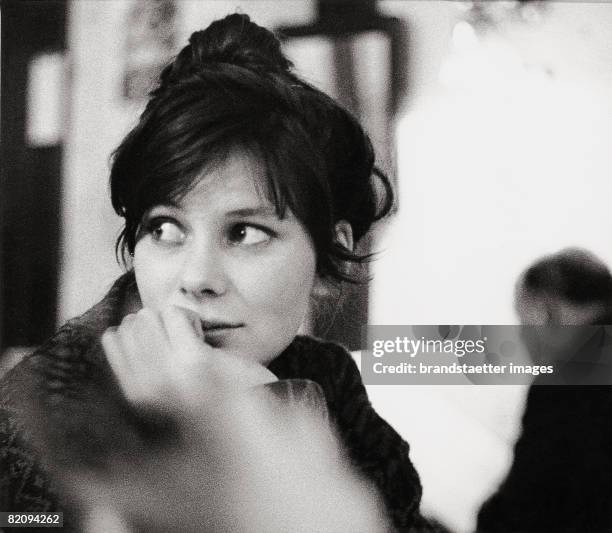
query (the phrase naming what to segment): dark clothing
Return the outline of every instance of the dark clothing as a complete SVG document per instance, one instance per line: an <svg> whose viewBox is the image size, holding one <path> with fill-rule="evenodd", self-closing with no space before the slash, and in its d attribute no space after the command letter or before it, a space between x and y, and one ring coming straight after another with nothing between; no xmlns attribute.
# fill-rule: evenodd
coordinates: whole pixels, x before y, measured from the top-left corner
<svg viewBox="0 0 612 533"><path fill-rule="evenodd" d="M574 327L574 341L562 348L566 353L555 352L554 358L545 350L536 356L555 361L559 371L557 377L539 376L529 390L522 422L522 432L515 446L513 464L506 478L498 490L481 508L478 519L478 533L612 533L612 386L587 384L609 382L609 365L612 344L607 325L586 325L581 328ZM529 350L537 352L543 347L531 342ZM602 317L598 324L609 323L612 317Z"/></svg>
<svg viewBox="0 0 612 533"><path fill-rule="evenodd" d="M58 466L76 461L93 468L103 468L106 460L114 454L138 456L139 451L164 432L163 425L136 412L124 399L101 349L99 337L109 327L118 325L126 314L139 309L140 303L134 277L131 272L119 278L105 298L85 314L63 326L54 337L7 374L0 384L0 511L49 511L70 508L70 503L58 499L59 492L41 466L41 456L50 465ZM390 517L398 530L419 532L434 530L419 514L421 491L419 478L409 458L409 446L374 410L369 401L357 367L350 354L341 346L306 337L297 337L289 347L270 364L269 369L280 379L308 379L319 384L324 393L331 418L335 423L340 439L355 467L376 484L383 498ZM44 450L41 455L32 450Z"/></svg>
<svg viewBox="0 0 612 533"><path fill-rule="evenodd" d="M478 519L478 532L484 533L610 533L612 529L612 386L535 385L530 388L523 418L522 433L516 443L514 461L508 475L498 490L481 508Z"/></svg>

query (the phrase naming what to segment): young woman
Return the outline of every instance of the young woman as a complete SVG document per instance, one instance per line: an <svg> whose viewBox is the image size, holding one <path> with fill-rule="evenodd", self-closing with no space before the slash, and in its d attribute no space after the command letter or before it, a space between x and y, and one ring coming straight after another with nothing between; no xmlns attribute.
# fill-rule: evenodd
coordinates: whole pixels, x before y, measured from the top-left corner
<svg viewBox="0 0 612 533"><path fill-rule="evenodd" d="M182 447L190 460L206 449L219 465L226 461L220 449L239 438L235 421L251 419L230 400L259 385L275 389L279 398L314 397L321 391L337 438L347 457L350 471L369 485L372 499L357 490L364 505L379 498L383 502L386 523L399 530L430 531L430 527L419 514L420 482L408 456L409 446L372 409L355 363L343 347L297 334L310 305L340 283L355 281L350 265L363 261L353 247L392 207L392 192L387 179L375 169L371 142L355 119L331 99L296 76L273 34L235 13L192 35L189 43L163 72L138 123L115 152L110 178L113 207L126 222L118 244L129 268L100 303L81 317L68 322L50 341L10 372L2 383L1 465L2 511L66 509L67 521L76 520L74 477L62 475L73 470L95 472L107 478L122 464L127 478L146 466L142 459L176 444L177 434L198 440L186 427L224 424L226 416L233 422L216 434L236 436L215 447L203 438L201 448ZM312 447L324 447L325 438L313 436ZM163 489L178 502L180 497L169 485ZM348 516L342 529L355 531ZM246 410L258 419L262 410ZM309 445L299 449L308 456Z"/></svg>

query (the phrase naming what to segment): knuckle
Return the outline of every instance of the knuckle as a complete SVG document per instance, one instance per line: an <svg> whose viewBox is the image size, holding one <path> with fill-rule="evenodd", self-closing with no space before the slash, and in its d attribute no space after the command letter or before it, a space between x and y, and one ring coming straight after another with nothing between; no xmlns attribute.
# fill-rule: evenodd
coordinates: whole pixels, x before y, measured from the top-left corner
<svg viewBox="0 0 612 533"><path fill-rule="evenodd" d="M106 342L115 338L117 334L117 327L110 327L103 332L101 336L101 341Z"/></svg>
<svg viewBox="0 0 612 533"><path fill-rule="evenodd" d="M117 328L117 332L120 334L124 334L125 332L130 330L133 326L136 320L136 315L134 314L127 314L123 319L121 323Z"/></svg>
<svg viewBox="0 0 612 533"><path fill-rule="evenodd" d="M121 323L121 325L125 324L129 324L135 321L137 316L137 314L135 313L126 314Z"/></svg>

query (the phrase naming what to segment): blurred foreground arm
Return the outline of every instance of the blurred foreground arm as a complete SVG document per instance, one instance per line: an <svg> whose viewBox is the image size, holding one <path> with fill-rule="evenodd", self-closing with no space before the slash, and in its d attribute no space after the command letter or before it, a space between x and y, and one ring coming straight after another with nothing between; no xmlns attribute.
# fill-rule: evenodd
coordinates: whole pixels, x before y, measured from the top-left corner
<svg viewBox="0 0 612 533"><path fill-rule="evenodd" d="M104 349L122 390L131 403L148 412L148 416L172 419L173 434L137 456L113 456L103 470L83 469L73 471L66 480L89 514L89 533L96 533L111 528L119 531L306 532L368 532L389 531L388 521L377 490L350 467L330 426L325 397L319 385L309 380L277 380L273 374L260 365L224 353L205 344L188 315L175 309L161 316L145 311L124 321L119 329L108 332L103 339Z"/></svg>
<svg viewBox="0 0 612 533"><path fill-rule="evenodd" d="M91 509L88 533L100 533L112 527L118 531L245 532L376 532L391 531L376 490L350 469L327 422L325 401L317 384L303 380L283 380L251 391L241 397L223 398L197 416L185 417L181 423L180 445L151 451L150 456L126 460L117 458L103 475L88 472L75 479L74 486L85 500L85 507Z"/></svg>

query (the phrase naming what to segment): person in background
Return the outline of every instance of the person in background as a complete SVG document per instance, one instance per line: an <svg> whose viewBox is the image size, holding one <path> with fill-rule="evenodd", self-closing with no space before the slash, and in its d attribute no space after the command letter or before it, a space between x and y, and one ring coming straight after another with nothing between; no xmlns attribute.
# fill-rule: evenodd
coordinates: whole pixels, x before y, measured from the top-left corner
<svg viewBox="0 0 612 533"><path fill-rule="evenodd" d="M84 315L68 322L48 342L9 372L0 385L0 502L2 511L64 511L68 527L111 528L128 531L433 531L420 512L421 484L409 457L409 445L373 410L352 357L342 346L297 334L313 301L335 293L339 284L359 282L353 267L369 258L355 253L355 244L392 209L393 195L388 179L375 168L372 144L355 118L330 98L298 77L271 32L235 13L192 35L188 44L165 69L138 122L114 153L110 178L112 205L125 222L118 245L128 267L105 298Z"/></svg>
<svg viewBox="0 0 612 533"><path fill-rule="evenodd" d="M526 270L517 284L516 297L516 309L522 323L535 325L558 324L566 325L605 324L612 324L612 276L604 263L591 253L585 250L576 248L568 248L558 253L540 260Z"/></svg>
<svg viewBox="0 0 612 533"><path fill-rule="evenodd" d="M542 384L547 378L543 376L530 387L522 421L522 432L515 446L513 463L508 474L497 491L481 508L478 518L478 533L602 533L612 531L612 387L604 385L582 385ZM612 277L607 267L594 255L584 250L571 248L540 260L526 270L517 283L516 306L522 324L535 326L531 344L538 364L559 362L563 351L586 346L584 334L594 328L564 328L560 326L612 325ZM598 347L609 356L612 343L602 327L598 334ZM544 351L538 349L542 342L549 348Z"/></svg>

